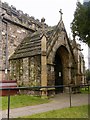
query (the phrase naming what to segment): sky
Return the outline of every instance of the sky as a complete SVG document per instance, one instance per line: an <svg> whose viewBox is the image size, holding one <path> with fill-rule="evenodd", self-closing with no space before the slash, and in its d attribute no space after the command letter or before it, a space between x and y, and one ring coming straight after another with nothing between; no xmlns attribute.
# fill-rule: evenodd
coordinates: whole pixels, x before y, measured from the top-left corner
<svg viewBox="0 0 90 120"><path fill-rule="evenodd" d="M84 0L84 2L89 2L90 0Z"/></svg>
<svg viewBox="0 0 90 120"><path fill-rule="evenodd" d="M41 20L42 17L46 18L45 19L46 24L49 24L47 25L52 26L57 25L60 19L60 15L59 10L62 9L63 14L62 19L63 17L63 20L68 36L72 36L71 35L70 25L74 17L74 12L76 8L76 4L78 0L1 0L3 2L7 2L11 7L11 5L15 6L17 10L21 10L25 13L29 14L29 16L34 16L36 20L37 19ZM86 67L86 69L88 65L87 64L87 45L83 44L81 46L83 50L84 51L82 51L85 57ZM82 4L83 2L83 0L79 0Z"/></svg>

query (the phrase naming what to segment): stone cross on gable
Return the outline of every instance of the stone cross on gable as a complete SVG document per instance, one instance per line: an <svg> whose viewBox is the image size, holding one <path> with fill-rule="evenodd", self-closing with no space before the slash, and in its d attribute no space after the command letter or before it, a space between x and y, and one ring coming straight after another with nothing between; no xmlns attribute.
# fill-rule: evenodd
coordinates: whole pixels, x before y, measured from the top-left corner
<svg viewBox="0 0 90 120"><path fill-rule="evenodd" d="M62 13L63 15L62 10L61 8L59 12L60 14L60 20L62 20Z"/></svg>

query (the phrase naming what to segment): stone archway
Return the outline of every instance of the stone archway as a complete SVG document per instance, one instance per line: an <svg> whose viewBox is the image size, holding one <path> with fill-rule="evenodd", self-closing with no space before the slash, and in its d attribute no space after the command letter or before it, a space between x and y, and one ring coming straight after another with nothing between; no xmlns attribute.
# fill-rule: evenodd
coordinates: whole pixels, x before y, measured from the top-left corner
<svg viewBox="0 0 90 120"><path fill-rule="evenodd" d="M54 65L55 77L55 85L67 85L69 82L69 68L68 70L69 62L69 53L66 47L64 46L60 46L57 50L55 54L54 61L55 67ZM62 92L66 89L62 88L56 88L55 91L57 93Z"/></svg>

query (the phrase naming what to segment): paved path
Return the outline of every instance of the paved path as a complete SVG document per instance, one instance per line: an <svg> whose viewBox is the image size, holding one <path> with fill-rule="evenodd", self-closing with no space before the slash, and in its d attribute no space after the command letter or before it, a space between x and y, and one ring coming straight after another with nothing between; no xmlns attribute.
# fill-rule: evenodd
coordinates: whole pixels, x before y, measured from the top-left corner
<svg viewBox="0 0 90 120"><path fill-rule="evenodd" d="M37 113L45 112L47 111L59 109L69 107L70 105L69 98L69 94L59 94L57 95L53 98L51 98L51 102L43 104L33 106L29 106L20 108L12 109L10 111L10 118L16 118L22 116L26 116L31 115ZM89 104L88 103L88 95L86 94L72 94L72 106L76 106ZM3 110L5 111L0 111L2 114L2 118L7 118L7 110Z"/></svg>

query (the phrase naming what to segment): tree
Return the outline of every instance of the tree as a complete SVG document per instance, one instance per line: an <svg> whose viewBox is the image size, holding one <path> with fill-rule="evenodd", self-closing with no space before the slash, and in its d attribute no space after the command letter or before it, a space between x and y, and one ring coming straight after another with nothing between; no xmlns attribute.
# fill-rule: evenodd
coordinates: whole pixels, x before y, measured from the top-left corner
<svg viewBox="0 0 90 120"><path fill-rule="evenodd" d="M86 71L86 80L89 81L90 81L90 70L88 68Z"/></svg>
<svg viewBox="0 0 90 120"><path fill-rule="evenodd" d="M77 2L77 6L74 14L74 18L71 24L71 28L73 35L74 39L77 35L79 37L79 41L80 40L86 43L90 46L90 2L89 2L82 4L79 2Z"/></svg>

